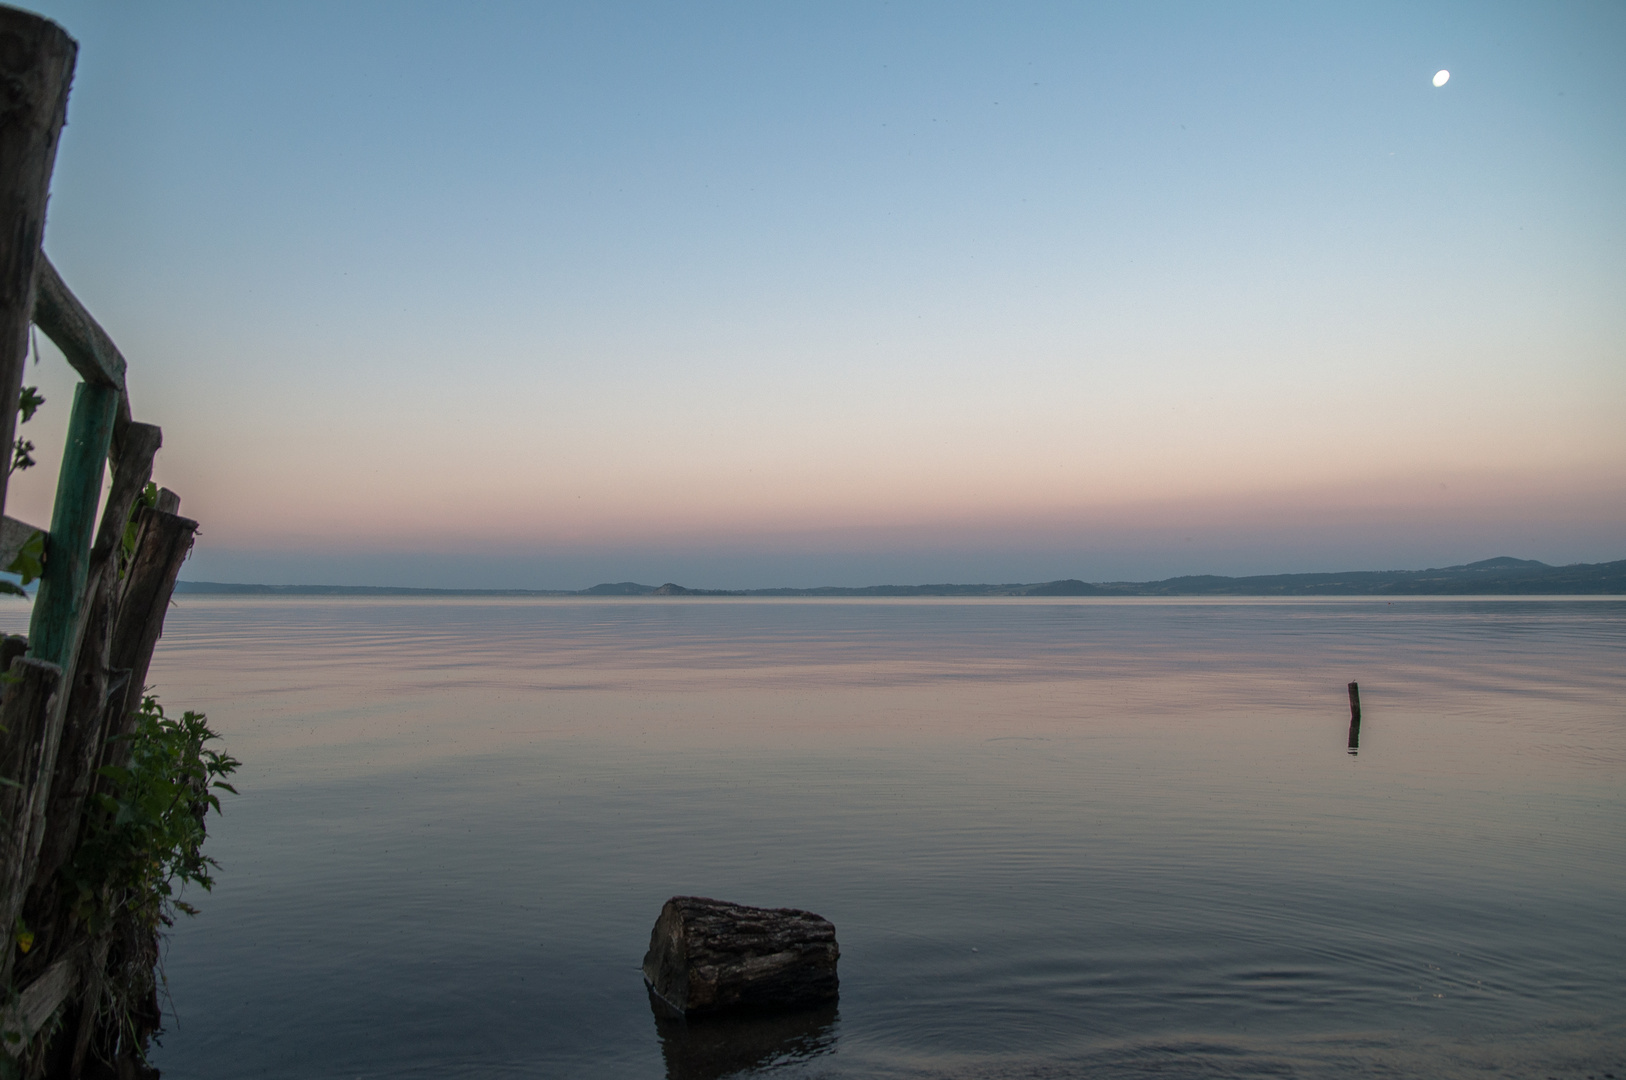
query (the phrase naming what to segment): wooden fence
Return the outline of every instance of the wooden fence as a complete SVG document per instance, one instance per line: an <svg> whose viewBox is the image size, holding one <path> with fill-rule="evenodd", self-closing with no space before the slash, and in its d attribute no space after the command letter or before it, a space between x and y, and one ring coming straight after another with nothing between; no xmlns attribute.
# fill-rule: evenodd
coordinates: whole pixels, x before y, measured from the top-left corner
<svg viewBox="0 0 1626 1080"><path fill-rule="evenodd" d="M0 524L0 568L11 567L29 540L43 535L43 560L27 638L6 637L0 653L0 931L6 938L0 964L0 1067L27 1076L135 1076L141 1072L140 1031L113 1030L102 1006L108 983L144 966L150 984L156 942L118 942L105 928L94 932L67 913L62 872L76 851L88 801L134 726L149 665L181 563L190 549L198 523L178 516L179 500L170 492L136 511L134 553L125 547L126 528L149 480L162 432L132 418L124 357L66 285L41 250L49 186L78 47L58 25L31 13L0 6L0 426L8 465L16 431L19 397L32 325L55 342L82 380L75 391L49 530L6 518ZM147 1006L147 1032L158 1026L156 996ZM9 470L0 470L0 513L4 508ZM106 501L102 503L106 464L112 466Z"/></svg>

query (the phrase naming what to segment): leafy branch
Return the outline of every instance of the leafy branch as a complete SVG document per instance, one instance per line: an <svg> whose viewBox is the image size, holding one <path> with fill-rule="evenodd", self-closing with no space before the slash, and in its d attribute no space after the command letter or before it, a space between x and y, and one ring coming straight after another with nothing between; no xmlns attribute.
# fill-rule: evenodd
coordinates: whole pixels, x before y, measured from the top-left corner
<svg viewBox="0 0 1626 1080"><path fill-rule="evenodd" d="M43 533L35 532L10 565L4 568L5 572L19 574L21 583L0 580L0 595L29 596L23 587L35 580L42 571L45 539ZM32 441L17 437L7 475L30 468L37 464L32 455L35 445ZM46 399L38 393L37 387L23 386L19 396L19 423L27 423Z"/></svg>
<svg viewBox="0 0 1626 1080"><path fill-rule="evenodd" d="M15 439L9 473L28 469L37 464L31 453L36 449L34 443L19 436ZM38 393L37 387L23 386L19 398L19 424L28 422L46 399Z"/></svg>
<svg viewBox="0 0 1626 1080"><path fill-rule="evenodd" d="M174 910L193 915L196 909L176 896L189 883L210 891L217 862L200 851L206 836L206 814L221 811L218 791L236 792L225 779L241 765L236 759L205 745L217 739L203 714L187 710L180 719L168 718L155 697L143 697L137 728L126 738L129 748L128 764L101 768L108 788L93 795L85 833L67 874L76 894L71 903L72 913L97 933L124 912L149 929L172 924Z"/></svg>

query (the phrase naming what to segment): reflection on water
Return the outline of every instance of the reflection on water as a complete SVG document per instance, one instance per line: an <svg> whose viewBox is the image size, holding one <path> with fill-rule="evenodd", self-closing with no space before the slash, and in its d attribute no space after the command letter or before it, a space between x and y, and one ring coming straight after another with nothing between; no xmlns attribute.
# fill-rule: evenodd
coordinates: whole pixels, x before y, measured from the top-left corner
<svg viewBox="0 0 1626 1080"><path fill-rule="evenodd" d="M836 1043L837 1006L833 1004L808 1010L686 1019L677 1015L650 990L648 994L668 1080L718 1080L751 1070L803 1062L832 1052Z"/></svg>
<svg viewBox="0 0 1626 1080"><path fill-rule="evenodd" d="M205 710L245 768L206 849L224 865L198 916L175 927L165 965L174 1013L158 1059L166 1080L407 1076L642 1080L735 1072L851 1078L1203 1075L1626 1077L1626 602L1246 603L565 601L183 601L174 608L151 677L167 705ZM653 912L680 893L816 910L842 928L840 1029L652 1028L640 967ZM1353 757L1328 752L1345 729L1341 690L1354 680L1374 720ZM0 606L0 630L27 624L21 604Z"/></svg>

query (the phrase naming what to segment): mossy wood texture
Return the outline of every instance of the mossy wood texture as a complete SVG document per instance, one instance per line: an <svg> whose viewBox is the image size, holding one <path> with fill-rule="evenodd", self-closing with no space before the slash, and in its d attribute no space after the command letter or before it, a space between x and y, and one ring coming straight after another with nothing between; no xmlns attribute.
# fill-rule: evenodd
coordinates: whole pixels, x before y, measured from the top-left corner
<svg viewBox="0 0 1626 1080"><path fill-rule="evenodd" d="M50 533L46 543L45 562L30 627L31 654L62 666L68 664L77 645L75 640L88 577L91 540L120 392L108 386L82 383L76 388L65 450L59 474Z"/></svg>

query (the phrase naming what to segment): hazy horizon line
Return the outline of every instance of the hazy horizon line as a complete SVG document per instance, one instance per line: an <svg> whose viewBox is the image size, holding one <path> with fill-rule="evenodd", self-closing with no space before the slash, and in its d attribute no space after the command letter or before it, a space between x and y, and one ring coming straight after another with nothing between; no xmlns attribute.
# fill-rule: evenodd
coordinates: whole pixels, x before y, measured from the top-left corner
<svg viewBox="0 0 1626 1080"><path fill-rule="evenodd" d="M708 586L685 586L671 581L655 585L628 579L601 582L575 589L513 586L480 588L421 585L362 585L319 582L277 585L258 582L231 582L183 579L176 583L187 591L203 588L266 590L280 592L307 590L340 590L357 593L381 593L489 595L587 595L599 590L625 588L648 594L660 589L681 590L673 594L792 595L830 591L853 592L882 589L1031 589L1075 583L1082 586L1100 588L1149 587L1184 581L1237 582L1294 579L1362 578L1367 580L1388 575L1473 572L1509 575L1600 569L1626 564L1626 559L1556 565L1505 555L1450 566L1369 570L1315 571L1236 575L1216 574L1180 574L1158 579L1093 581L1069 576L1042 581L882 583L863 585L782 586L739 588Z"/></svg>

